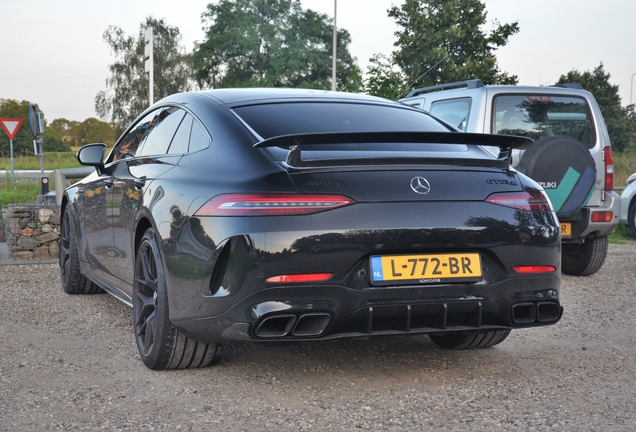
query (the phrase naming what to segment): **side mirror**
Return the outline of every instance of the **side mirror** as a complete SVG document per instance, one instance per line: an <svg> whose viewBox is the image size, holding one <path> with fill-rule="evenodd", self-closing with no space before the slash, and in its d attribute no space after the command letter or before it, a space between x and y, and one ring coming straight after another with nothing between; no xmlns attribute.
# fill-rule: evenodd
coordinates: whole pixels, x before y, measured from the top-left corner
<svg viewBox="0 0 636 432"><path fill-rule="evenodd" d="M104 165L103 161L105 154L106 144L102 143L95 143L93 144L88 144L81 147L78 151L76 155L77 159L80 164L88 166L95 166L99 173Z"/></svg>

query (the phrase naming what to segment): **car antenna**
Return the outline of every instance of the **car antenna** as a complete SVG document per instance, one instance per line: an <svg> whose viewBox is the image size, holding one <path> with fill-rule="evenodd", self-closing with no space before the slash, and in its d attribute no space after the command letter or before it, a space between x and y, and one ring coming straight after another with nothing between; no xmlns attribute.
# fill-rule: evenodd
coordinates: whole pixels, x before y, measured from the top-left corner
<svg viewBox="0 0 636 432"><path fill-rule="evenodd" d="M436 64L431 67L416 79L409 87L411 87L411 88L423 77L427 74L437 66L444 61L449 58L449 55L448 55L442 59L436 63Z"/></svg>

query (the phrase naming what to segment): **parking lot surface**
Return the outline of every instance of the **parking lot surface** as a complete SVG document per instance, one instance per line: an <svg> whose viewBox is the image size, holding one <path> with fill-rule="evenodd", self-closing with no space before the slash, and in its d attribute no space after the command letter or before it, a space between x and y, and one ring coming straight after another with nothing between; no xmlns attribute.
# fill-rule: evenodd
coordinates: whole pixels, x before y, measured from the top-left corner
<svg viewBox="0 0 636 432"><path fill-rule="evenodd" d="M572 430L622 431L636 429L636 337L633 332L636 327L636 243L611 245L607 262L599 272L589 277L562 277L562 301L566 311L561 322L554 326L513 332L505 342L493 348L469 351L448 351L437 348L424 336L286 344L224 344L213 367L199 370L156 372L147 369L138 357L131 326L132 310L109 295L71 296L62 293L57 265L0 265L0 431L67 430L193 430L479 430Z"/></svg>

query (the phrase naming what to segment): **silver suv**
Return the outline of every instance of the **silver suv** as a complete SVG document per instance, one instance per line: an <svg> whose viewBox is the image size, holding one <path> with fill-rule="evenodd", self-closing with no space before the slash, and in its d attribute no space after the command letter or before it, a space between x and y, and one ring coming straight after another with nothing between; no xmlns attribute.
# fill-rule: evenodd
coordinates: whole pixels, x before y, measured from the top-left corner
<svg viewBox="0 0 636 432"><path fill-rule="evenodd" d="M593 95L576 83L550 87L485 85L480 79L414 89L400 102L423 109L461 130L467 132L521 135L535 139L535 143L529 150L513 152L512 166L537 181L546 191L552 202L561 224L562 244L562 271L567 274L580 276L591 275L600 269L607 255L608 238L619 222L620 199L613 189L613 166L610 140L601 112Z"/></svg>

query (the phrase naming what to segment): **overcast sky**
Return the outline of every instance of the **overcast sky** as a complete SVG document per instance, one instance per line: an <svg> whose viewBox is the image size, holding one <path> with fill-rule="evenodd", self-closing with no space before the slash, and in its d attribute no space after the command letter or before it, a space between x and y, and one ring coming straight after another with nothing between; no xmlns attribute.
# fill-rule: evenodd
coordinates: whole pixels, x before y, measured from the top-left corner
<svg viewBox="0 0 636 432"><path fill-rule="evenodd" d="M101 37L109 25L119 26L126 34L136 34L142 21L149 15L159 19L164 18L168 24L179 28L183 36L183 45L190 51L195 40L202 41L204 36L200 17L210 0L107 0L0 0L0 97L37 102L49 121L60 117L81 121L95 115L94 98L97 92L105 89L105 79L109 76L108 65L115 60ZM630 102L631 79L636 70L636 0L485 0L489 21L497 19L500 23L519 22L520 32L509 39L508 45L496 52L501 70L518 76L520 84L549 85L572 69L582 71L591 70L603 62L611 76L610 83L618 85L624 106ZM396 26L386 11L393 4L401 4L401 0L338 0L337 26L348 30L352 37L351 50L364 72L373 53L389 54L394 48ZM304 7L333 15L334 0L301 0Z"/></svg>

